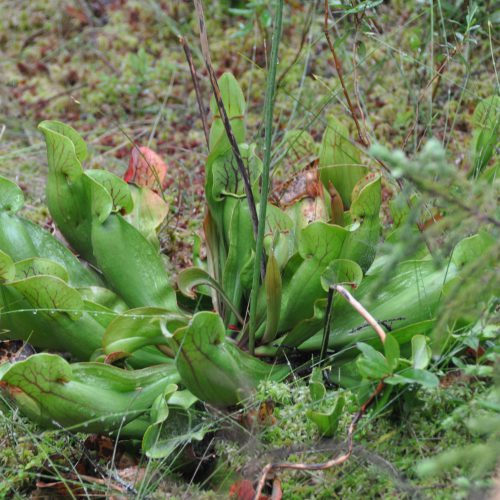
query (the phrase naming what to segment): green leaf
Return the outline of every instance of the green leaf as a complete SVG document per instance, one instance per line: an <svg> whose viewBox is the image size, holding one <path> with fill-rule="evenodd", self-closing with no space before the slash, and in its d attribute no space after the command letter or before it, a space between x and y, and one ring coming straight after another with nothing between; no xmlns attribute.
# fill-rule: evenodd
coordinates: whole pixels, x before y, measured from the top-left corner
<svg viewBox="0 0 500 500"><path fill-rule="evenodd" d="M387 270L380 267L375 274L365 276L361 284L353 293L354 297L364 305L378 321L390 321L393 329L398 329L420 323L424 332L428 331L429 320L433 320L442 299L443 285L458 278L458 269L453 264L437 268L434 262L429 260L415 260L404 262L398 265L389 280L382 280ZM377 335L373 330L350 305L344 301L337 304L334 309L334 319L329 344L329 349L336 349L352 345L356 342L376 339ZM316 334L303 343L299 348L306 351L315 351L320 349L323 336L322 328L319 328ZM405 341L410 342L411 337Z"/></svg>
<svg viewBox="0 0 500 500"><path fill-rule="evenodd" d="M390 374L391 370L385 357L371 346L364 343L358 342L356 345L358 349L363 353L357 360L357 366L362 376L374 380L378 380Z"/></svg>
<svg viewBox="0 0 500 500"><path fill-rule="evenodd" d="M130 355L135 351L147 345L168 345L164 332L172 332L187 323L184 317L178 314L173 314L165 309L150 307L143 307L130 310L117 317L110 322L103 336L103 349L106 354L112 354L121 353L116 359Z"/></svg>
<svg viewBox="0 0 500 500"><path fill-rule="evenodd" d="M178 408L169 408L169 412L168 417L160 423L151 425L145 432L142 442L142 449L149 458L162 459L166 459L175 452L180 453L186 446L195 441L201 441L205 436L208 431L208 426L204 425L197 413L188 409Z"/></svg>
<svg viewBox="0 0 500 500"><path fill-rule="evenodd" d="M411 339L412 353L412 364L413 368L421 370L425 369L429 364L431 359L432 353L431 348L427 344L427 338L422 335L416 335Z"/></svg>
<svg viewBox="0 0 500 500"><path fill-rule="evenodd" d="M319 299L314 303L313 310L313 315L309 318L304 319L298 322L286 336L282 340L281 344L290 348L297 347L303 343L317 332L324 325L327 300L326 298L324 299Z"/></svg>
<svg viewBox="0 0 500 500"><path fill-rule="evenodd" d="M238 83L232 74L226 72L219 78L218 83L223 103L230 121L232 130L236 140L237 144L243 143L245 139L245 132L244 117L246 106L244 95ZM229 149L230 145L221 119L216 101L213 95L210 102L210 109L214 117L210 132L209 143L210 153L218 154Z"/></svg>
<svg viewBox="0 0 500 500"><path fill-rule="evenodd" d="M46 230L31 221L20 219L34 247L37 256L42 258L49 259L60 264L67 270L69 277L69 283L73 286L95 286L102 285L102 280L95 272L76 258L74 254ZM19 253L17 255L19 259Z"/></svg>
<svg viewBox="0 0 500 500"><path fill-rule="evenodd" d="M266 212L266 220L265 235L272 238L282 234L288 236L294 227L294 224L292 220L283 210L276 206L268 202Z"/></svg>
<svg viewBox="0 0 500 500"><path fill-rule="evenodd" d="M333 407L319 411L309 409L306 414L308 418L316 424L322 437L333 437L336 433L342 416L342 412L345 406L345 399L343 395L340 395L335 401Z"/></svg>
<svg viewBox="0 0 500 500"><path fill-rule="evenodd" d="M211 286L218 291L223 294L224 292L222 288L208 273L205 269L194 267L185 269L180 272L177 279L177 284L180 292L190 298L194 299L196 295L193 290L198 286L203 285Z"/></svg>
<svg viewBox="0 0 500 500"><path fill-rule="evenodd" d="M162 365L140 370L129 371L98 363L79 363L71 365L59 356L44 353L35 355L12 365L2 374L0 388L14 401L23 414L44 427L53 428L70 428L75 431L96 432L107 432L118 429L125 423L129 422L148 410L157 396L165 392L166 387L170 384L178 382L179 378L174 365Z"/></svg>
<svg viewBox="0 0 500 500"><path fill-rule="evenodd" d="M35 309L40 309L49 313L60 314L61 312L73 319L78 319L83 308L83 301L79 293L68 285L61 279L55 276L39 275L35 275L29 277L9 282L8 285L21 293Z"/></svg>
<svg viewBox="0 0 500 500"><path fill-rule="evenodd" d="M349 213L351 220L351 226L342 250L342 258L353 260L359 264L363 272L367 271L373 263L376 253L376 248L379 242L381 227L379 215L381 203L381 176L374 174L369 174L359 180L354 187L352 197L352 204Z"/></svg>
<svg viewBox="0 0 500 500"><path fill-rule="evenodd" d="M90 303L85 303L80 293L58 277L45 275L37 275L26 278L10 281L5 284L2 296L4 310L0 320L0 326L9 330L7 338L27 340L35 347L55 349L72 353L77 359L88 359L95 350L100 347L104 330L100 313L103 308L99 306L99 311ZM111 311L107 310L105 317L109 318Z"/></svg>
<svg viewBox="0 0 500 500"><path fill-rule="evenodd" d="M222 235L218 217L219 213L213 214L211 205L206 213L203 225L207 250L207 263L206 267L210 276L213 276L214 282L219 283L222 281L223 267L227 254ZM224 307L220 295L213 289L212 300L216 311L222 311ZM209 197L209 192L206 191L207 202Z"/></svg>
<svg viewBox="0 0 500 500"><path fill-rule="evenodd" d="M15 279L20 280L34 276L43 275L48 275L60 278L63 282L68 282L69 278L67 270L61 265L51 260L36 257L34 258L26 259L16 263L15 268L16 274Z"/></svg>
<svg viewBox="0 0 500 500"><path fill-rule="evenodd" d="M292 231L299 240L300 238L300 232L311 223L321 221L326 223L329 219L328 213L324 199L320 196L316 196L315 198L309 197L303 198L286 208L286 213L293 222L294 225Z"/></svg>
<svg viewBox="0 0 500 500"><path fill-rule="evenodd" d="M145 368L157 365L171 362L172 358L165 353L161 351L155 346L146 346L132 353L130 356L126 358L125 366L130 367L135 369L140 368Z"/></svg>
<svg viewBox="0 0 500 500"><path fill-rule="evenodd" d="M339 257L343 244L348 232L343 228L317 221L307 226L299 233L299 253L303 260L296 270L293 263L289 261L283 275L283 300L279 331L283 331L292 327L304 318L313 314L314 304L317 299L326 296L320 281L321 276L331 262Z"/></svg>
<svg viewBox="0 0 500 500"><path fill-rule="evenodd" d="M184 270L179 273L177 280L179 291L188 297L195 298L195 295L193 291L194 288L200 285L204 285L209 286L215 289L221 297L225 303L231 310L243 325L244 321L240 315L238 310L232 303L225 293L223 288L210 276L206 270L199 268L193 267Z"/></svg>
<svg viewBox="0 0 500 500"><path fill-rule="evenodd" d="M318 148L313 138L307 131L301 130L287 130L284 136L283 140L287 146L287 156L290 160L294 172L299 171L301 167L317 156L317 150Z"/></svg>
<svg viewBox="0 0 500 500"><path fill-rule="evenodd" d="M100 169L93 169L85 171L85 175L89 176L103 186L110 196L113 204L112 210L116 213L123 210L126 214L132 211L134 204L130 188L128 184L124 180L108 171Z"/></svg>
<svg viewBox="0 0 500 500"><path fill-rule="evenodd" d="M85 189L88 194L90 214L92 221L96 221L102 223L106 220L113 211L113 200L111 195L105 187L92 176L90 176L85 173L82 177L82 183Z"/></svg>
<svg viewBox="0 0 500 500"><path fill-rule="evenodd" d="M90 242L91 202L89 189L84 177L82 162L87 156L86 144L76 131L70 127L59 122L51 121L43 121L38 127L45 137L49 170L46 191L48 208L59 229L73 248L83 255L88 261L93 262L93 256Z"/></svg>
<svg viewBox="0 0 500 500"><path fill-rule="evenodd" d="M348 129L339 121L334 116L328 117L328 124L323 136L319 156L319 167L321 180L328 191L330 181L339 193L343 201L344 207L349 208L351 204L351 193L356 183L361 177L367 173L367 168L361 164L360 155L358 149L353 145L349 139Z"/></svg>
<svg viewBox="0 0 500 500"><path fill-rule="evenodd" d="M239 311L242 297L245 291L241 279L241 275L242 271L252 254L252 249L255 244L253 236L253 228L248 206L245 200L237 200L234 205L229 225L228 249L227 258L223 269L222 280L222 287L224 291L231 303L231 311L233 306ZM229 318L229 315L224 315L233 323L234 317ZM235 314L236 319L240 317L240 314Z"/></svg>
<svg viewBox="0 0 500 500"><path fill-rule="evenodd" d="M4 211L8 213L13 214L17 213L24 205L24 195L21 189L13 182L1 176L0 177L0 211Z"/></svg>
<svg viewBox="0 0 500 500"><path fill-rule="evenodd" d="M500 122L500 98L497 94L483 100L477 105L472 119L474 129L472 143L472 153L473 167L469 175L477 177L488 163L491 158L498 143Z"/></svg>
<svg viewBox="0 0 500 500"><path fill-rule="evenodd" d="M309 389L311 398L313 402L321 402L325 398L326 394L326 390L323 383L323 373L321 369L315 366L312 371L310 378Z"/></svg>
<svg viewBox="0 0 500 500"><path fill-rule="evenodd" d="M119 296L109 289L99 286L89 286L87 287L78 287L77 290L84 301L94 303L104 307L107 310L113 312L112 317L114 317L116 313L120 314L128 310L128 306ZM111 319L108 319L105 324L108 325Z"/></svg>
<svg viewBox="0 0 500 500"><path fill-rule="evenodd" d="M276 206L268 203L266 211L266 223L264 239L264 248L268 254L272 250L278 263L280 270L283 270L289 259L296 250L296 244L295 239L292 233L294 227L294 223L290 217L282 210ZM260 209L257 206L257 211Z"/></svg>
<svg viewBox="0 0 500 500"><path fill-rule="evenodd" d="M15 215L10 215L9 213L0 211L0 250L6 253L15 260L20 260L36 256L36 250L30 237L21 219L20 219Z"/></svg>
<svg viewBox="0 0 500 500"><path fill-rule="evenodd" d="M459 268L461 268L480 257L485 251L495 243L495 238L491 235L484 231L480 233L463 239L454 248L451 259L454 264Z"/></svg>
<svg viewBox="0 0 500 500"><path fill-rule="evenodd" d="M245 195L243 179L239 170L234 156L232 150L229 150L214 159L211 166L212 172L212 195L216 201L220 201L229 196L243 199ZM249 176L251 186L255 187L262 172L262 162L255 152L255 145L239 144L242 159Z"/></svg>
<svg viewBox="0 0 500 500"><path fill-rule="evenodd" d="M237 348L231 341L227 339L223 321L217 314L209 312L200 312L195 314L187 327L179 329L174 335L173 344L177 351L176 364L184 386L193 394L203 401L221 407L231 406L243 401L247 398L262 380L280 380L288 375L290 369L286 366L273 366L262 362Z"/></svg>
<svg viewBox="0 0 500 500"><path fill-rule="evenodd" d="M197 397L187 390L180 390L182 391L177 391L168 396L167 401L171 406L179 407L187 410L187 409L191 407L198 401Z"/></svg>
<svg viewBox="0 0 500 500"><path fill-rule="evenodd" d="M320 402L321 401L325 398L326 394L326 390L323 384L321 383L315 382L311 382L309 385L310 395L312 400L316 402Z"/></svg>
<svg viewBox="0 0 500 500"><path fill-rule="evenodd" d="M0 250L0 281L11 281L15 276L16 271L14 263L12 259L9 255L4 252Z"/></svg>
<svg viewBox="0 0 500 500"><path fill-rule="evenodd" d="M149 242L158 250L160 246L157 232L168 214L169 206L160 196L150 189L146 187L138 187L134 185L129 185L130 190L133 200L133 210L128 213L124 216L125 220L138 229Z"/></svg>
<svg viewBox="0 0 500 500"><path fill-rule="evenodd" d="M167 402L171 395L177 391L178 387L176 384L169 384L166 388L164 394L160 394L155 400L152 405L150 413L150 419L153 424L158 424L164 421L168 418L169 412L169 408Z"/></svg>
<svg viewBox="0 0 500 500"><path fill-rule="evenodd" d="M332 285L346 284L356 287L360 284L363 278L363 273L359 265L353 261L345 259L336 259L330 263L321 276L321 283L324 290L328 291Z"/></svg>
<svg viewBox="0 0 500 500"><path fill-rule="evenodd" d="M384 344L384 351L386 360L389 367L391 371L394 371L397 367L399 363L400 351L398 340L390 333L386 335L386 338Z"/></svg>
<svg viewBox="0 0 500 500"><path fill-rule="evenodd" d="M158 307L167 309L172 312L178 311L175 293L171 285L161 257L140 232L118 214L110 214L108 218L102 223L95 221L92 226L92 246L96 261L110 287L123 298L131 308L140 307Z"/></svg>
<svg viewBox="0 0 500 500"><path fill-rule="evenodd" d="M402 385L415 383L427 388L435 388L439 385L439 381L438 377L429 371L413 368L408 368L389 377L384 380L385 383L391 385Z"/></svg>
<svg viewBox="0 0 500 500"><path fill-rule="evenodd" d="M264 285L266 293L267 315L266 316L266 329L262 339L262 343L267 343L271 342L276 338L280 316L282 292L282 281L279 266L272 250L268 257L265 276Z"/></svg>
<svg viewBox="0 0 500 500"><path fill-rule="evenodd" d="M70 140L72 144L76 159L81 163L86 160L88 153L86 144L78 132L71 127L61 122L53 120L51 121L47 120L40 123L38 127L44 135L49 134L57 134ZM59 163L60 167L64 165L63 163ZM68 166L68 169L71 170L72 166Z"/></svg>

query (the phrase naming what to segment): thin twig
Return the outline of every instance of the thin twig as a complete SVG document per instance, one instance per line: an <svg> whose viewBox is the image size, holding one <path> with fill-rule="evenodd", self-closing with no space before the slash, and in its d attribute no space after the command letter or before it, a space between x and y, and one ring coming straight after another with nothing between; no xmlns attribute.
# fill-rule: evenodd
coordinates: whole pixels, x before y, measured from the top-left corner
<svg viewBox="0 0 500 500"><path fill-rule="evenodd" d="M80 474L76 475L77 474L70 473L68 476L77 484L81 484L82 480L84 480L91 484L101 485L124 494L125 493L130 493L130 490L128 488L118 484L113 483L109 483L107 480L98 478L88 475L84 474Z"/></svg>
<svg viewBox="0 0 500 500"><path fill-rule="evenodd" d="M212 65L206 29L206 24L201 0L194 0L196 10L199 24L201 48L205 63L208 72L216 103L227 135L242 179L252 221L253 230L255 239L257 239L258 229L258 219L255 202L248 173L244 165L240 150L233 133L230 122L222 98L215 73ZM263 276L265 273L265 267L261 271Z"/></svg>
<svg viewBox="0 0 500 500"><path fill-rule="evenodd" d="M191 52L188 44L185 38L179 35L179 41L183 48L189 67L191 75L192 80L194 87L202 124L207 146L208 149L209 145L209 131L207 119L205 110L203 106L203 101L196 71L193 60Z"/></svg>
<svg viewBox="0 0 500 500"><path fill-rule="evenodd" d="M324 361L328 347L332 314L332 308L334 292L340 293L347 301L366 321L375 331L383 343L385 342L386 334L380 326L379 322L364 308L364 306L353 297L350 292L340 285L333 285L329 287L328 298L322 344L320 354L320 364Z"/></svg>
<svg viewBox="0 0 500 500"><path fill-rule="evenodd" d="M386 338L386 334L380 326L376 319L365 309L363 305L354 298L347 289L340 285L332 285L331 289L332 288L343 296L347 301L366 321L375 331L379 337L382 343L384 343Z"/></svg>
<svg viewBox="0 0 500 500"><path fill-rule="evenodd" d="M77 85L63 91L57 93L44 99L42 99L34 103L33 106L36 106L41 107L45 106L50 102L61 97L63 97L83 88L88 87L89 83L82 83L84 84Z"/></svg>
<svg viewBox="0 0 500 500"><path fill-rule="evenodd" d="M324 5L325 5L324 12L324 33L334 60L335 67L342 87L345 98L355 124L360 142L366 147L370 145L369 141L361 129L354 106L350 98L343 76L342 64L336 53L334 45L331 39L328 27L329 9L328 4L328 0L325 0Z"/></svg>

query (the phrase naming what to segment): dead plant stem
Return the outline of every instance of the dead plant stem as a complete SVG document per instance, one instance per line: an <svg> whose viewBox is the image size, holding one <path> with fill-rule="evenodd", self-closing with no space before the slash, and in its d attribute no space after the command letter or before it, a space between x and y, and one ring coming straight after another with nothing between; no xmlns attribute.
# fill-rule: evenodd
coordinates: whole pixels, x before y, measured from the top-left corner
<svg viewBox="0 0 500 500"><path fill-rule="evenodd" d="M183 37L179 35L179 41L183 48L189 67L193 84L194 86L196 97L201 119L205 138L206 140L207 148L209 148L209 131L206 113L203 105L203 101L199 84L198 76L197 75L192 56L187 40Z"/></svg>
<svg viewBox="0 0 500 500"><path fill-rule="evenodd" d="M227 135L242 179L252 221L254 236L257 240L258 228L258 219L255 201L251 187L249 176L244 165L240 150L235 138L222 98L215 73L212 65L206 28L206 23L203 11L201 0L194 0L196 10L199 24L201 49L213 91L215 100ZM264 276L265 272L265 264L262 260L261 275Z"/></svg>
<svg viewBox="0 0 500 500"><path fill-rule="evenodd" d="M342 64L337 55L333 42L332 42L328 27L329 11L328 0L325 0L324 5L324 33L333 57L335 67L345 98L358 133L359 140L363 146L368 147L370 144L368 139L362 131L359 121L357 117L357 113L352 102L343 77L343 73Z"/></svg>

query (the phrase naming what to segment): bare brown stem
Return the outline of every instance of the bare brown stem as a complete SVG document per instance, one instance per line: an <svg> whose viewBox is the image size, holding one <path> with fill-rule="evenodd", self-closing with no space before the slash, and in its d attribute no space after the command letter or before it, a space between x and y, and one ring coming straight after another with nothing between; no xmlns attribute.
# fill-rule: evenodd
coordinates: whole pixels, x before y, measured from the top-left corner
<svg viewBox="0 0 500 500"><path fill-rule="evenodd" d="M366 321L375 331L379 337L382 343L384 343L386 338L386 334L380 326L374 317L366 310L362 304L353 297L347 289L340 285L333 285L332 288L343 296L347 301Z"/></svg>
<svg viewBox="0 0 500 500"><path fill-rule="evenodd" d="M367 128L366 123L366 119L361 102L359 89L358 66L359 68L358 59L358 39L361 22L362 22L365 15L366 11L363 11L359 16L355 15L354 17L356 29L353 44L353 57L354 61L353 68L353 81L354 95L356 102L356 106L359 111L363 125L363 130L366 132ZM365 138L369 139L367 133Z"/></svg>
<svg viewBox="0 0 500 500"><path fill-rule="evenodd" d="M255 202L249 178L243 162L242 156L232 130L230 122L222 98L215 73L212 65L206 29L206 24L201 0L194 0L196 10L199 24L201 48L205 63L208 72L216 103L227 135L241 176L242 176L245 193L249 207L255 240L257 240L258 226L258 219ZM265 274L265 266L261 271L263 277Z"/></svg>
<svg viewBox="0 0 500 500"><path fill-rule="evenodd" d="M365 134L363 133L357 117L357 113L351 100L343 76L343 71L341 62L337 55L336 51L329 32L328 25L329 11L328 0L325 0L324 5L324 33L333 57L334 63L338 77L342 87L345 98L358 133L359 140L366 148L371 144Z"/></svg>
<svg viewBox="0 0 500 500"><path fill-rule="evenodd" d="M183 48L189 67L193 84L194 86L196 97L205 136L207 147L209 147L209 131L206 113L203 105L203 101L199 84L198 78L189 46L185 38L179 35L179 41Z"/></svg>

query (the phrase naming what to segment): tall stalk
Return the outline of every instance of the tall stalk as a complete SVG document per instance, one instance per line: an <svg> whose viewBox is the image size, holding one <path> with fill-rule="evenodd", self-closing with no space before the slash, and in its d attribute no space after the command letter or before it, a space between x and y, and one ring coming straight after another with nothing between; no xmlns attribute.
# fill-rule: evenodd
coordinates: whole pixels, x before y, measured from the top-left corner
<svg viewBox="0 0 500 500"><path fill-rule="evenodd" d="M278 53L281 36L282 26L282 22L283 0L276 0L276 4L270 63L268 73L264 109L264 117L265 133L263 167L261 193L256 244L255 259L250 304L249 352L254 355L255 341L257 304L259 287L260 273L263 255L263 244L266 220L267 201L269 192L269 186L271 155L272 129L276 84L276 72L278 61Z"/></svg>

